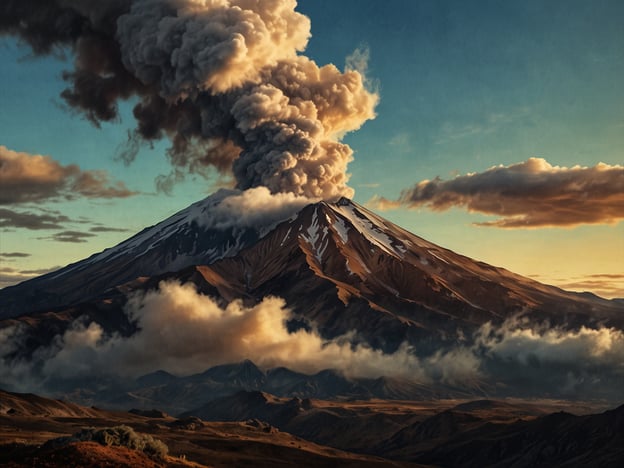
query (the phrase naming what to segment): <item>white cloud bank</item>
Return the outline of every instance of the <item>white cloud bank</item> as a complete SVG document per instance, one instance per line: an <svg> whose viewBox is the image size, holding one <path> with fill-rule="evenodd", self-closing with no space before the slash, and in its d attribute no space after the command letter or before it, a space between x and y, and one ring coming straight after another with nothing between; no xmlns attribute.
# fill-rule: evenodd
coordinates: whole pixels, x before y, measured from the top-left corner
<svg viewBox="0 0 624 468"><path fill-rule="evenodd" d="M352 345L355 333L330 340L324 340L314 328L288 333L286 322L292 316L282 299L271 296L248 308L240 301L234 301L224 306L209 297L197 293L193 285L162 281L159 289L132 296L126 307L127 316L137 324L138 331L130 337L108 336L98 323L78 320L62 335L58 335L51 346L37 350L30 361L17 361L10 356L20 347L24 334L18 325L0 331L0 381L12 383L16 389L32 384L38 378L41 385L48 377L58 379L108 374L135 377L160 369L179 375L201 372L210 367L250 359L262 368L283 367L310 374L330 367L353 377L402 376L424 384L440 383L473 388L479 382L488 382L518 393L529 392L572 395L585 394L595 388L606 394L617 394L617 386L624 382L624 332L613 328L567 330L534 325L526 320L513 319L497 326L488 323L477 331L471 342L439 350L430 356L417 356L414 349L404 343L394 354L387 354L364 345Z"/></svg>

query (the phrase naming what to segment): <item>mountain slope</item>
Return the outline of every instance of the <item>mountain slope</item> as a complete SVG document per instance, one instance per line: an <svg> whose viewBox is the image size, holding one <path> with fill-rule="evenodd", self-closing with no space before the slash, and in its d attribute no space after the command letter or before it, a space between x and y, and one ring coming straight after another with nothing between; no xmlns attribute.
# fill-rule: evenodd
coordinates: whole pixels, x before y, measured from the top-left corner
<svg viewBox="0 0 624 468"><path fill-rule="evenodd" d="M0 291L0 318L80 303L113 294L117 288L138 278L162 275L185 277L184 268L197 265L197 272L226 299L238 298L259 299L266 295L283 296L289 305L299 309L297 298L314 296L315 304L308 304L307 317L317 322L331 334L359 327L363 320L384 325L389 315L400 320L395 325L400 329L406 325L430 329L457 319L460 324L480 324L490 320L496 321L521 311L529 310L550 319L554 309L560 322L575 322L578 317L607 321L617 319L623 307L615 301L608 301L589 295L566 292L454 253L410 233L343 197L336 205L322 202L305 207L296 215L278 225L268 223L262 227L219 227L214 219L215 209L229 193L218 192L114 247L57 271ZM353 314L342 314L344 306L366 316L350 320Z"/></svg>
<svg viewBox="0 0 624 468"><path fill-rule="evenodd" d="M392 353L403 341L418 345L420 352L432 352L445 342L456 343L459 336L469 336L486 322L499 323L518 314L528 315L533 322L542 322L574 328L599 324L624 329L624 305L591 295L567 292L457 254L410 233L345 198L334 204L323 202L306 206L295 215L277 225L269 223L262 228L216 228L212 216L220 198L211 196L113 248L55 272L0 291L0 318L22 315L37 310L57 310L53 317L59 331L65 316L66 323L84 314L102 321L107 332L119 330L125 335L132 333L132 325L124 319L123 307L128 291L157 288L162 279L194 283L200 292L226 302L241 298L248 305L256 304L267 296L279 296L302 322L290 324L295 327L313 323L324 337L330 338L356 331L358 337L376 348ZM36 342L51 334L41 314L28 321Z"/></svg>
<svg viewBox="0 0 624 468"><path fill-rule="evenodd" d="M420 346L436 346L449 335L454 340L458 329L468 333L488 321L498 323L518 313L529 314L535 320L547 320L553 324L564 324L571 327L596 323L621 324L624 309L614 301L561 290L460 255L422 239L379 217L351 201L344 199L336 204L320 203L306 207L295 218L281 224L251 247L241 251L238 255L161 278L192 280L203 290L209 287L218 291L218 295L228 301L241 297L254 304L269 294L283 297L294 312L315 323L326 337L333 337L356 329L370 344L392 352L403 341L418 342Z"/></svg>
<svg viewBox="0 0 624 468"><path fill-rule="evenodd" d="M221 226L216 218L218 206L233 192L222 190L209 197L193 204L161 222L145 229L114 247L107 249L88 258L34 279L0 290L0 319L51 308L64 307L100 297L114 288L136 279L176 271L192 265L209 264L220 258L234 255L245 247L252 245L275 226L273 222L253 229L253 227Z"/></svg>
<svg viewBox="0 0 624 468"><path fill-rule="evenodd" d="M390 458L403 459L438 466L496 467L521 466L621 466L624 461L624 449L620 442L624 436L624 406L598 414L578 416L563 412L555 413L527 421L520 421L510 424L477 424L473 429L468 425L462 430L457 422L466 418L466 414L447 412L447 418L455 425L449 430L449 423L442 427L448 431L443 437L438 437L434 448L428 439L424 444L412 435L404 439L404 445L394 446L402 433L411 431L421 433L420 428L431 426L438 415L424 422L405 429L395 435L386 448L378 447L377 453ZM436 427L439 431L440 423Z"/></svg>

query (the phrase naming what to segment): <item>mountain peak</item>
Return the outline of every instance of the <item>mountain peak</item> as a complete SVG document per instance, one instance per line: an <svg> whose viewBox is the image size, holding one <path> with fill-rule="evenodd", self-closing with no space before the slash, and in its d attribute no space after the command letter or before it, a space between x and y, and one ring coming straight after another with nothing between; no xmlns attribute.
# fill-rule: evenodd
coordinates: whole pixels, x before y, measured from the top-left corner
<svg viewBox="0 0 624 468"><path fill-rule="evenodd" d="M180 274L187 268L201 266L207 273L200 273L211 291L218 291L228 298L261 298L268 295L277 295L286 299L288 304L301 302L297 295L308 295L312 282L324 282L322 289L337 311L357 302L361 316L346 328L334 331L344 333L356 328L367 313L377 321L379 313L396 316L396 336L383 340L382 347L393 348L407 331L423 327L419 314L451 317L471 325L500 319L523 310L538 310L550 317L552 310L569 310L572 315L601 310L599 319L610 320L621 307L618 303L566 292L473 260L420 238L345 197L333 203L323 201L315 203L289 195L274 205L263 202L276 199L267 190L253 189L255 193L222 190L196 203L112 248L55 272L0 291L0 318L122 295L120 288L140 277L155 277L155 286L162 277L194 281ZM319 321L323 311L308 303L311 319ZM322 317L321 322L341 319Z"/></svg>
<svg viewBox="0 0 624 468"><path fill-rule="evenodd" d="M336 203L337 206L345 206L349 205L353 203L349 198L342 196Z"/></svg>

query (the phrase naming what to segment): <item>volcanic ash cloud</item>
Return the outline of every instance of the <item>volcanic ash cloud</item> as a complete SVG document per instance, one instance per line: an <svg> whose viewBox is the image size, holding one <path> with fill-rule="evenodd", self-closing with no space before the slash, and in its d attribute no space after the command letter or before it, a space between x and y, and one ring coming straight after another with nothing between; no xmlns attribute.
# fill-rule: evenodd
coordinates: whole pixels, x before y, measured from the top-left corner
<svg viewBox="0 0 624 468"><path fill-rule="evenodd" d="M139 99L133 111L137 125L131 136L131 143L156 140L166 136L173 142L168 154L173 167L172 174L160 183L166 188L189 172L208 175L214 170L233 174L238 189L266 186L272 193L287 192L312 198L334 199L342 195L353 196L353 191L347 185L347 165L352 158L352 149L340 141L344 133L358 129L366 120L373 118L378 95L366 89L364 77L353 66L342 72L332 65L320 66L302 54L310 36L310 20L295 10L295 0L120 0L108 2L50 1L44 3L26 0L22 2L4 2L0 9L0 33L15 35L26 41L36 53L44 54L67 47L75 53L74 68L63 75L69 86L61 95L70 106L82 112L96 124L118 118L117 102L135 96ZM123 157L130 162L136 155L137 145L129 145Z"/></svg>

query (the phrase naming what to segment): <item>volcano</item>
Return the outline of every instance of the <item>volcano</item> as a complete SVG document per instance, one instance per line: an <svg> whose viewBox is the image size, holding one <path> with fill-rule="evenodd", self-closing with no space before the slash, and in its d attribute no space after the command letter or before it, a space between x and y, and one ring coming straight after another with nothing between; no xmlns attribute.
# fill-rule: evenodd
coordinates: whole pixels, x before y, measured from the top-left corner
<svg viewBox="0 0 624 468"><path fill-rule="evenodd" d="M458 254L416 236L348 199L311 204L277 218L269 216L259 226L215 222L219 206L229 193L221 192L197 203L109 249L57 271L0 291L0 332L15 336L4 345L0 369L10 382L25 362L50 393L73 397L89 388L97 397L77 397L74 401L122 405L140 398L161 403L181 399L180 409L190 409L185 402L201 400L205 392L216 394L238 390L267 390L287 397L367 395L382 398L419 398L423 395L534 396L565 397L571 394L618 399L623 378L604 343L592 344L603 335L620 344L624 322L624 307L620 301L603 299L592 294L568 292ZM128 381L117 374L114 366L95 375L76 375L75 380L47 372L46 362L72 341L72 333L84 334L86 325L101 329L102 340L126 340L143 331L128 301L161 290L162 282L191 285L198 294L211 297L220 308L236 303L250 311L269 297L282 297L288 310L286 333L306 330L328 343L349 343L352 350L362 346L393 358L408 350L426 377L409 370L387 375L382 368L364 375L369 381L343 375L333 362L321 363L328 372L298 367L288 359L239 378L216 379L212 365L236 363L219 359L201 363L191 355L193 372L208 369L199 380L178 374L173 366L143 368L149 378ZM529 334L506 334L506 324L520 319L536 337L551 329L547 348L533 352ZM180 325L173 316L160 326L177 329ZM576 353L582 361L566 359L566 353ZM245 355L244 359L262 359L262 355ZM99 352L89 347L84 352Z"/></svg>
<svg viewBox="0 0 624 468"><path fill-rule="evenodd" d="M222 191L183 210L162 222L144 230L116 246L59 270L0 291L0 319L75 308L88 303L94 304L127 294L129 290L154 287L163 279L194 282L200 291L225 300L242 299L247 303L255 303L269 295L283 297L295 313L317 324L325 336L333 337L355 329L374 345L390 351L405 340L421 343L442 339L452 331L466 332L487 322L499 322L520 312L534 320L548 320L551 324L588 325L598 323L621 326L624 317L622 304L585 293L568 292L463 256L416 236L344 197L336 203L321 202L306 206L286 220L252 227L214 227L213 211L229 193Z"/></svg>

